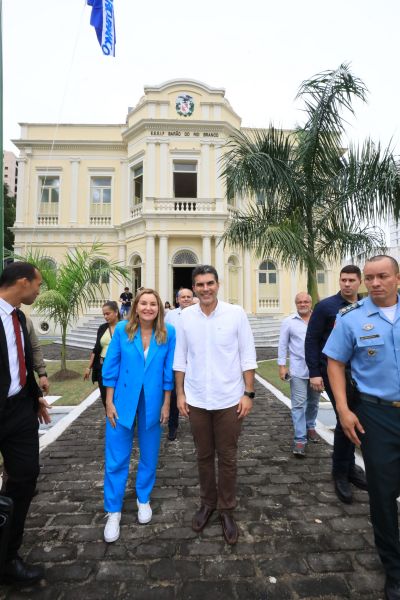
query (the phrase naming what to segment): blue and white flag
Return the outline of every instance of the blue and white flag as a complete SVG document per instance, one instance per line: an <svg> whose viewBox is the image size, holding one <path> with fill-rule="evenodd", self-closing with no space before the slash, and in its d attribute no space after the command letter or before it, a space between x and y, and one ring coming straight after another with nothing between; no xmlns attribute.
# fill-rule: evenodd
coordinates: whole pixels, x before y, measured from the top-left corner
<svg viewBox="0 0 400 600"><path fill-rule="evenodd" d="M116 44L115 28L114 11L113 0L87 0L87 4L92 7L90 23L95 29L99 43L104 55L115 56L115 42Z"/></svg>

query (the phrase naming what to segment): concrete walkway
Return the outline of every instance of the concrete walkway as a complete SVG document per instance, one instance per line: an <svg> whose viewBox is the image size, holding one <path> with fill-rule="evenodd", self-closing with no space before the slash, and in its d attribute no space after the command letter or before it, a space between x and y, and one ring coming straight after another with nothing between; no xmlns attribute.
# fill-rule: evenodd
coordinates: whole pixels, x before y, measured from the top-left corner
<svg viewBox="0 0 400 600"><path fill-rule="evenodd" d="M173 600L297 600L326 599L379 600L382 596L384 577L373 545L366 493L355 489L355 503L345 506L337 500L332 488L330 476L330 448L325 442L309 447L304 460L294 458L290 452L292 432L289 410L258 383L255 410L245 422L240 444L237 517L241 535L236 547L225 545L216 515L200 537L191 530L191 517L198 504L198 486L194 450L188 423L182 419L177 442L169 442L163 438L157 481L152 498L154 516L151 524L142 526L137 523L136 501L131 478L125 502L120 539L110 546L103 542L104 517L102 499L104 413L100 401L90 407L52 444L41 453L42 469L38 485L39 493L33 501L27 523L22 554L31 561L46 564L47 580L36 587L22 589L0 588L0 597L15 600L29 599L52 600L76 599ZM137 465L135 453L131 470Z"/></svg>

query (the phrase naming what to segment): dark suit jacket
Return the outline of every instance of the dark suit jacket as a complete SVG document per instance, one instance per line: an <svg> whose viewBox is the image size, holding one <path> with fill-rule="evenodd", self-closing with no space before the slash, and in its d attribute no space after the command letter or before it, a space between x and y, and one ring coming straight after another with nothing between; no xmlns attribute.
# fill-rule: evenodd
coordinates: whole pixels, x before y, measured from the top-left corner
<svg viewBox="0 0 400 600"><path fill-rule="evenodd" d="M92 367L92 382L94 383L99 380L99 372L101 368L100 356L102 349L100 342L102 337L110 325L106 322L99 326L97 333L96 342L94 347L92 351L94 355L94 359Z"/></svg>
<svg viewBox="0 0 400 600"><path fill-rule="evenodd" d="M29 396L32 400L34 404L34 410L37 411L39 406L38 398L42 396L42 393L36 382L33 369L33 361L32 350L29 337L26 326L26 321L24 313L17 308L17 314L22 328L24 339L25 359L27 370L27 381ZM0 318L0 421L5 407L6 402L11 381L6 337L2 321Z"/></svg>

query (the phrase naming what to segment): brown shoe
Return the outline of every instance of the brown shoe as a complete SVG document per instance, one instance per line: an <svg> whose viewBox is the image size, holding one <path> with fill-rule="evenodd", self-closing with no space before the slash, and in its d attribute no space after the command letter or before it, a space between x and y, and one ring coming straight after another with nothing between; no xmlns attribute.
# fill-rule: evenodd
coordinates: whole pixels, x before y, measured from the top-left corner
<svg viewBox="0 0 400 600"><path fill-rule="evenodd" d="M239 534L237 525L233 517L230 513L226 512L220 512L220 518L222 526L223 534L225 539L228 544L233 545L237 543Z"/></svg>
<svg viewBox="0 0 400 600"><path fill-rule="evenodd" d="M308 429L307 432L307 440L313 443L317 443L321 440L320 439L315 429Z"/></svg>
<svg viewBox="0 0 400 600"><path fill-rule="evenodd" d="M206 505L201 505L200 509L194 514L192 521L192 529L198 533L202 531L206 525L210 517L215 510L215 509L210 507Z"/></svg>

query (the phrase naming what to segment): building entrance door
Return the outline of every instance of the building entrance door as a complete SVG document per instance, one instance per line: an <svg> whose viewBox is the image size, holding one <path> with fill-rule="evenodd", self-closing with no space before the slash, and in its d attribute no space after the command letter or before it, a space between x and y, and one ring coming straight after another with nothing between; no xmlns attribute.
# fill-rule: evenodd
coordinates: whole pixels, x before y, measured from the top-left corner
<svg viewBox="0 0 400 600"><path fill-rule="evenodd" d="M191 275L194 267L193 266L189 267L173 267L173 295L172 302L175 304L176 295L180 288L185 288L192 289L192 282Z"/></svg>

